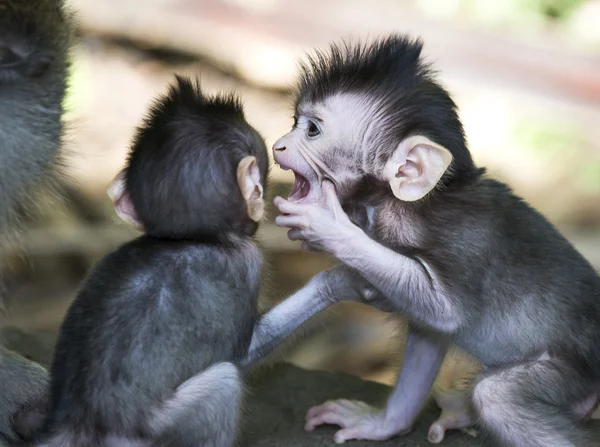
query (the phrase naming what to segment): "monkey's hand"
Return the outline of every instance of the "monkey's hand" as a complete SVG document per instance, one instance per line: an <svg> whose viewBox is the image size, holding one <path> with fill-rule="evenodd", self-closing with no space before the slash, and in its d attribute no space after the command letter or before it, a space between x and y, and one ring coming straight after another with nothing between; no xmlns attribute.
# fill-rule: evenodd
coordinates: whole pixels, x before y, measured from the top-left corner
<svg viewBox="0 0 600 447"><path fill-rule="evenodd" d="M366 440L383 441L398 435L407 433L411 429L399 425L397 420L393 421L386 418L385 410L373 407L363 402L340 399L342 400L329 401L319 406L314 407L309 410L306 416L305 431L312 431L318 426L324 424L335 424L342 428L334 434L334 443L341 444L348 440Z"/></svg>
<svg viewBox="0 0 600 447"><path fill-rule="evenodd" d="M316 274L309 282L306 286L313 287L320 298L334 304L340 301L350 301L363 302L369 304L380 303L383 299L378 291L358 273L344 266L339 265L327 270Z"/></svg>
<svg viewBox="0 0 600 447"><path fill-rule="evenodd" d="M288 234L289 240L303 240L303 249L310 251L324 251L328 253L333 253L337 250L343 250L355 236L363 231L353 224L343 210L335 192L334 184L324 180L322 187L323 195L319 202L303 204L290 201L277 196L273 203L283 215L278 216L275 220L276 225L291 228Z"/></svg>

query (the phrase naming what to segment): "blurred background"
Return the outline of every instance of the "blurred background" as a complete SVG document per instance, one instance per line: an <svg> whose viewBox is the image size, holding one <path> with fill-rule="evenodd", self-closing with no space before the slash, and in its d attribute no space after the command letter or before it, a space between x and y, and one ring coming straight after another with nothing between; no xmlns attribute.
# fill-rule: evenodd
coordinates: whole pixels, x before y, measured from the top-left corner
<svg viewBox="0 0 600 447"><path fill-rule="evenodd" d="M70 180L62 185L67 201L46 196L38 212L27 220L18 245L8 249L9 261L1 273L8 279L7 320L22 331L7 330L8 343L19 344L31 339L29 356L46 361L59 323L86 272L99 258L136 234L116 219L105 191L109 182L122 167L132 135L155 95L164 92L174 73L200 74L206 91L235 90L244 96L248 120L263 134L269 146L292 126L292 107L285 90L294 81L297 60L307 51L341 38L366 38L392 31L408 32L423 37L427 57L440 71L440 79L457 100L476 162L510 185L554 222L596 266L600 267L600 0L69 0L79 19L81 43L74 51L66 118L69 128L66 140L67 169ZM341 371L386 383L393 381L401 361L403 325L399 320L359 304L342 303L320 315L307 327L304 339L286 348L282 357L303 367ZM273 209L259 235L269 262L265 273L269 280L260 304L264 311L303 285L314 274L334 264L324 255L302 253L273 222ZM288 195L292 176L273 168L270 196ZM446 362L446 378L466 364L459 355Z"/></svg>

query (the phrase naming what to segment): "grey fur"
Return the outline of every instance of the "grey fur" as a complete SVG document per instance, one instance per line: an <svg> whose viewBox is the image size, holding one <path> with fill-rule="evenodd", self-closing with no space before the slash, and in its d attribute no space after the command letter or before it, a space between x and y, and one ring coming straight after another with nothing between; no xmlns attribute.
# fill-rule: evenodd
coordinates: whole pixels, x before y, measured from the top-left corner
<svg viewBox="0 0 600 447"><path fill-rule="evenodd" d="M0 143L0 264L3 238L9 232L17 214L24 212L32 206L38 187L49 188L60 171L60 151L63 133L62 117L68 64L68 55L73 39L72 14L66 11L62 0L1 0L0 5ZM0 444L11 443L30 437L32 427L44 412L48 376L45 369L0 346ZM0 303L3 294L0 286Z"/></svg>
<svg viewBox="0 0 600 447"><path fill-rule="evenodd" d="M43 409L46 403L47 389L49 383L47 371L42 367L0 346L0 408L2 412L0 419L0 440L13 443L29 438L32 434L30 425L26 419L29 416L35 417L35 413L41 417L41 413L29 411L38 407ZM19 420L15 426L13 418L16 414Z"/></svg>
<svg viewBox="0 0 600 447"><path fill-rule="evenodd" d="M72 15L64 10L63 2L58 0L5 0L0 3L0 49L13 56L7 58L6 64L0 56L0 115L3 119L0 128L0 230L5 229L17 207L21 211L27 208L23 203L31 194L35 186L51 178L50 174L59 172L56 168L60 161L59 152L62 141L63 128L62 117L68 65L68 55L72 40Z"/></svg>
<svg viewBox="0 0 600 447"><path fill-rule="evenodd" d="M266 182L268 156L264 143L244 119L239 102L223 97L208 99L195 82L178 77L176 84L155 105L139 130L127 162L128 183L117 203L132 198L134 212L147 211L140 218L147 233L104 257L94 268L69 309L62 324L52 365L49 415L37 439L37 445L63 447L109 447L113 445L193 447L231 447L235 441L243 386L236 366L245 358L258 314L257 307L262 265L261 253L253 239L258 224L242 225L247 209L236 176L239 164L252 155L262 184ZM175 199L176 214L156 205ZM220 196L240 199L230 201L225 213ZM195 219L204 209L210 218ZM201 185L201 191L188 185ZM210 178L212 183L200 180Z"/></svg>
<svg viewBox="0 0 600 447"><path fill-rule="evenodd" d="M329 170L318 174L300 173L310 182L323 174L331 178L349 218L362 230L353 231L353 237L332 246L331 253L365 279L361 280L341 266L333 270L346 273L348 287L375 287L381 294L371 294L369 303L386 310L396 310L412 321L408 339L422 348L407 352L402 373L380 422L391 426L382 436L396 435L411 428L438 371L448 343L454 343L480 360L487 372L474 383L474 406L482 425L504 445L524 447L565 446L585 447L594 446L580 422L597 402L600 391L600 276L548 220L518 197L507 186L486 176L485 170L475 166L468 151L454 105L447 92L437 85L420 58L420 43L403 36L392 35L369 46L333 46L330 53L311 60L303 69L296 108L299 114L318 121L321 131L317 138L307 139L301 131L293 131L274 145L276 159L284 160L287 167L300 166L297 155L307 152ZM411 135L423 135L450 150L455 159L439 185L422 200L404 203L396 198L381 175L381 168L401 141ZM353 116L345 109L331 110L332 104L356 105L361 100L361 118L344 124L349 134L336 141L327 140L331 116ZM278 340L278 333L291 333L296 322L281 314L276 322L271 318L263 340ZM328 276L320 276L325 283L297 293L305 303L320 303ZM392 125L387 140L365 138L367 123L379 129ZM341 420L346 431L354 429L351 418L343 421L335 411L314 417L321 422ZM376 430L361 433L376 436L381 425L369 425L373 413L352 416ZM385 108L385 124L369 123L380 116L375 111ZM353 156L330 157L340 149ZM388 89L389 97L382 101L381 89ZM327 403L315 412L327 413ZM585 401L584 411L576 410ZM381 79L383 87L374 85Z"/></svg>

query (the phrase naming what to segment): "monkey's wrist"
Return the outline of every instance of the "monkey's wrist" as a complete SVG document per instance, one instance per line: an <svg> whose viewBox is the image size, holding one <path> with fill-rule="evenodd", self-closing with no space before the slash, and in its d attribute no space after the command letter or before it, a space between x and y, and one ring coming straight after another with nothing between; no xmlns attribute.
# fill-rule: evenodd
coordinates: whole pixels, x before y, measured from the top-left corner
<svg viewBox="0 0 600 447"><path fill-rule="evenodd" d="M365 238L369 239L367 235L358 227L354 225L347 228L331 248L330 253L340 261L344 263L350 264L349 261L357 257L362 250L361 249L364 245Z"/></svg>

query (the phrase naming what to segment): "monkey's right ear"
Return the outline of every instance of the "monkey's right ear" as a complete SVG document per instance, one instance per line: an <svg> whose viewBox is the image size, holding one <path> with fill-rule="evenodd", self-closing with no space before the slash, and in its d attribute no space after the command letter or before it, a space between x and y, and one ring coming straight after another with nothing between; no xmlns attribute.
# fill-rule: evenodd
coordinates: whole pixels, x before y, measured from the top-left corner
<svg viewBox="0 0 600 447"><path fill-rule="evenodd" d="M395 150L383 168L383 177L388 181L394 195L402 201L417 201L433 190L451 163L453 158L451 153L447 149L423 136L412 136L402 141Z"/></svg>
<svg viewBox="0 0 600 447"><path fill-rule="evenodd" d="M108 195L112 201L117 215L125 222L133 226L138 230L143 231L143 226L141 222L138 218L130 198L129 194L126 190L125 185L125 171L124 169L117 174L117 175L110 184L107 190Z"/></svg>
<svg viewBox="0 0 600 447"><path fill-rule="evenodd" d="M264 213L263 187L261 183L261 178L259 169L256 160L255 156L245 156L239 163L237 169L237 179L239 188L246 203L248 215L253 221L258 222L262 217Z"/></svg>

